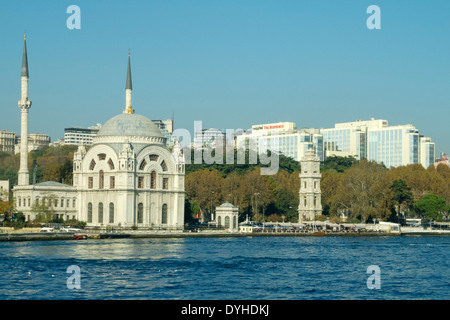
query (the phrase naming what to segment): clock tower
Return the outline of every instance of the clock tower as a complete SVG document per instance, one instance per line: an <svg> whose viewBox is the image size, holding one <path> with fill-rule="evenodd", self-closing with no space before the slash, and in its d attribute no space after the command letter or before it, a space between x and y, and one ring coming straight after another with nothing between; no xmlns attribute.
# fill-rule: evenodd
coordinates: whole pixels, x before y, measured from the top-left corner
<svg viewBox="0 0 450 320"><path fill-rule="evenodd" d="M322 214L320 182L321 178L320 169L320 160L314 153L314 149L309 149L301 160L300 186L299 195L299 205L298 209L299 215L299 222L306 221L313 221L317 215Z"/></svg>

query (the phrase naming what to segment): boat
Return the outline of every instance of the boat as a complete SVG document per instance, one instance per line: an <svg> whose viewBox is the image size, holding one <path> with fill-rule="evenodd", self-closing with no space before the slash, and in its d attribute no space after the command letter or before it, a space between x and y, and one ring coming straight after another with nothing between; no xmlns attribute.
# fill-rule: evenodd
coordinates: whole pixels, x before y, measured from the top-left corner
<svg viewBox="0 0 450 320"><path fill-rule="evenodd" d="M75 240L84 240L88 239L88 238L87 234L75 234L74 237Z"/></svg>
<svg viewBox="0 0 450 320"><path fill-rule="evenodd" d="M317 236L324 236L325 234L325 232L321 231L318 231L314 232L314 235Z"/></svg>

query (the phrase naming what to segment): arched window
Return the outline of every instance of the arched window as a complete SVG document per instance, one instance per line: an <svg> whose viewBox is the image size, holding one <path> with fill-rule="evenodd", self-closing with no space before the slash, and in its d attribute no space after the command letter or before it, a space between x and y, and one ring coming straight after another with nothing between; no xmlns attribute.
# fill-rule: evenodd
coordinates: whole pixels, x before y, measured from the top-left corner
<svg viewBox="0 0 450 320"><path fill-rule="evenodd" d="M228 216L226 216L224 220L225 220L225 228L230 228L230 217Z"/></svg>
<svg viewBox="0 0 450 320"><path fill-rule="evenodd" d="M233 218L233 228L236 229L237 227L237 218L235 215Z"/></svg>
<svg viewBox="0 0 450 320"><path fill-rule="evenodd" d="M164 160L161 162L161 166L163 170L164 171L168 171L167 165L165 161Z"/></svg>
<svg viewBox="0 0 450 320"><path fill-rule="evenodd" d="M138 205L138 211L137 222L139 223L143 223L143 205L144 204L140 203Z"/></svg>
<svg viewBox="0 0 450 320"><path fill-rule="evenodd" d="M89 170L94 170L96 163L94 159L92 159L90 163Z"/></svg>
<svg viewBox="0 0 450 320"><path fill-rule="evenodd" d="M88 223L92 223L92 214L93 208L92 203L88 203L88 207L87 220Z"/></svg>
<svg viewBox="0 0 450 320"><path fill-rule="evenodd" d="M151 179L150 188L152 189L156 189L156 182L157 176L156 171L152 171L151 174Z"/></svg>
<svg viewBox="0 0 450 320"><path fill-rule="evenodd" d="M114 223L114 203L111 202L109 205L109 223Z"/></svg>
<svg viewBox="0 0 450 320"><path fill-rule="evenodd" d="M219 216L218 219L218 226L220 227L222 225L221 216Z"/></svg>
<svg viewBox="0 0 450 320"><path fill-rule="evenodd" d="M101 170L99 172L99 189L103 189L104 187L104 172L105 171Z"/></svg>
<svg viewBox="0 0 450 320"><path fill-rule="evenodd" d="M100 202L98 206L98 223L102 224L103 222L103 203Z"/></svg>
<svg viewBox="0 0 450 320"><path fill-rule="evenodd" d="M144 169L147 164L146 160L144 159L141 163L139 167L139 170L144 170Z"/></svg>
<svg viewBox="0 0 450 320"><path fill-rule="evenodd" d="M167 216L167 204L163 204L162 208L162 212L161 223L163 224L167 224L168 217Z"/></svg>
<svg viewBox="0 0 450 320"><path fill-rule="evenodd" d="M115 167L113 162L111 158L110 160L109 158L108 163L110 170L114 170Z"/></svg>

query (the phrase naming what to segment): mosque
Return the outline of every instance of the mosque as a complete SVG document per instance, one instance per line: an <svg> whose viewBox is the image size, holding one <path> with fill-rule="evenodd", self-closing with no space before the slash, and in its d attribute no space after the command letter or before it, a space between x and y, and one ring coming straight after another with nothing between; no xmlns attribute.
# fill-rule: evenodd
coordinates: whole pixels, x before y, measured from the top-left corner
<svg viewBox="0 0 450 320"><path fill-rule="evenodd" d="M39 207L51 207L56 216L65 220L74 219L85 222L92 227L128 227L135 226L139 228L158 227L174 229L182 229L184 225L184 213L185 191L184 187L185 165L181 147L176 143L172 150L168 149L166 138L152 121L144 116L136 114L132 106L132 86L130 54L128 52L128 62L125 93L125 108L121 113L107 121L99 131L90 148L80 145L74 155L73 166L73 185L50 181L30 185L27 152L20 152L20 168L18 174L18 185L14 186L13 191L17 210L23 212L27 221L35 220ZM18 103L21 113L21 151L28 150L28 118L31 102L28 98L28 87L29 75L26 42L25 36L21 76L21 98Z"/></svg>

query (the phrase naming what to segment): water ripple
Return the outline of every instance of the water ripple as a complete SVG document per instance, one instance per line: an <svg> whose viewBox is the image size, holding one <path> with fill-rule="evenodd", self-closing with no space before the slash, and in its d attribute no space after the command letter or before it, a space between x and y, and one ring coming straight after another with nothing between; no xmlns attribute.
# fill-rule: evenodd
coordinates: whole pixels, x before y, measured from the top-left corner
<svg viewBox="0 0 450 320"><path fill-rule="evenodd" d="M126 239L76 242L65 241L14 243L0 243L0 299L218 299L284 299L446 299L450 299L449 248L448 237L298 237L274 238L261 238ZM381 272L381 290L371 290L367 288L367 268L371 265L379 265ZM81 289L70 290L67 286L67 268L71 265L78 265L81 271Z"/></svg>

